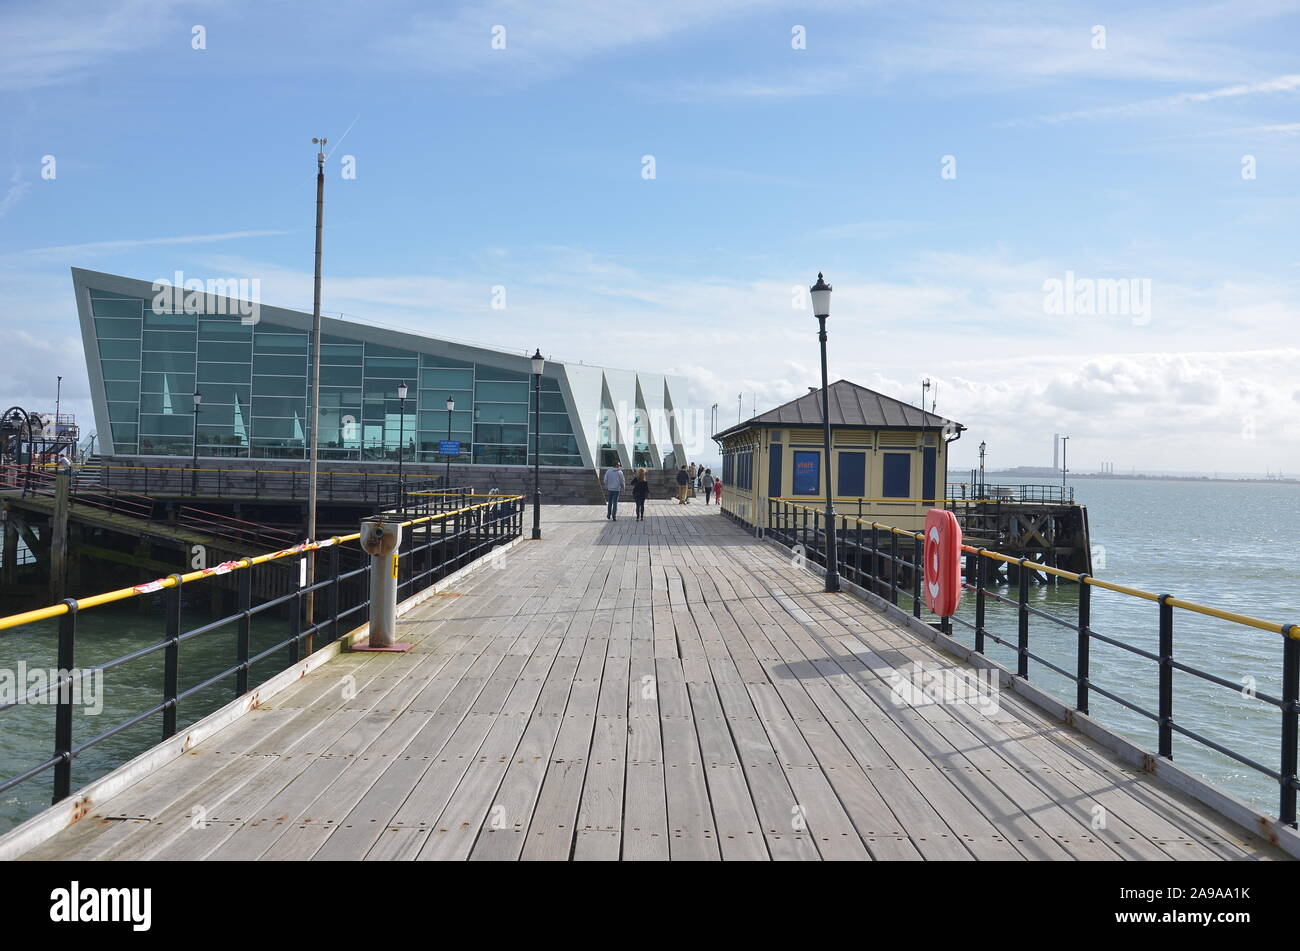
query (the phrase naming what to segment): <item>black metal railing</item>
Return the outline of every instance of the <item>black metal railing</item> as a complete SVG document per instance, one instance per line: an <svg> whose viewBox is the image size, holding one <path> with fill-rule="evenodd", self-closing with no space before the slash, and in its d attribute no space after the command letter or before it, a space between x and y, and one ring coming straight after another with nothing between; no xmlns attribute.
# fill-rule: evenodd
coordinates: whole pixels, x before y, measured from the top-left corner
<svg viewBox="0 0 1300 951"><path fill-rule="evenodd" d="M972 634L974 651L984 655L989 641L1015 652L1017 677L1029 681L1031 660L1065 678L1075 685L1074 709L1087 715L1091 694L1099 695L1156 724L1158 756L1172 760L1175 734L1187 738L1273 780L1279 787L1278 819L1294 828L1297 824L1298 744L1300 737L1300 625L1277 623L1115 583L964 544L964 589L975 593L975 615L973 621L957 616L937 620L940 631L951 635L953 622ZM1181 724L1175 719L1174 670L1242 695L1242 683L1179 661L1175 655L1175 609L1281 635L1281 697L1255 690L1252 697L1276 709L1280 717L1280 748L1275 769ZM900 598L915 618L922 619L923 534L875 522L836 515L836 546L839 576L899 606ZM1096 587L1157 605L1158 647L1153 652L1096 631L1091 621L1092 588ZM766 535L792 548L798 557L826 566L825 512L804 504L769 498ZM1090 661L1093 642L1106 644L1156 665L1157 703L1154 711L1117 693L1093 677ZM1078 601L1074 617L1061 617L1029 604L1030 579L1035 572L1078 583ZM1073 671L1031 650L1031 618L1037 618L1075 634L1075 662ZM1016 632L1003 636L989 629L987 607L990 600L1015 609ZM1006 564L1018 590L1013 600L993 589L1000 562Z"/></svg>
<svg viewBox="0 0 1300 951"><path fill-rule="evenodd" d="M57 651L58 678L0 705L0 716L21 705L48 702L42 698L57 692L52 756L0 782L0 794L53 770L53 803L71 794L73 764L79 755L152 718L162 717L162 741L176 735L181 705L233 678L233 696L241 696L257 685L249 682L252 667L283 652L286 668L300 661L304 643L317 650L364 623L368 617L370 560L358 548L359 533L297 545L292 548L81 599L67 599L60 604L0 619L0 633L52 618L58 618ZM493 551L522 533L522 497L496 495L452 509L406 520L399 555L399 602ZM149 656L161 660L162 686L160 701L87 739L77 741L72 734L76 683ZM92 667L76 668L78 618L86 609L162 592L164 633L160 640ZM238 572L237 610L186 630L182 621L182 598L201 582L232 572ZM182 690L179 680L179 654L181 645L222 632L233 633L234 664ZM263 566L315 552L316 576L286 594L255 604L253 574ZM255 652L251 649L255 624L279 628L279 640ZM315 605L315 617L305 615L309 600Z"/></svg>
<svg viewBox="0 0 1300 951"><path fill-rule="evenodd" d="M216 513L190 505L175 506L174 499L167 519L175 525L256 550L284 548L301 541L301 536L291 530L248 521L228 514ZM110 488L89 478L83 469L69 470L69 501L78 505L86 505L103 512L144 520L151 520L160 515L154 497L126 490ZM58 472L53 468L29 470L3 466L0 470L0 488L22 488L23 497L56 498Z"/></svg>
<svg viewBox="0 0 1300 951"><path fill-rule="evenodd" d="M1074 487L1048 484L1025 484L1015 485L973 482L969 483L947 483L945 491L945 501L950 503L962 501L969 502L986 502L1071 504L1075 500Z"/></svg>
<svg viewBox="0 0 1300 951"><path fill-rule="evenodd" d="M102 465L95 470L96 479L107 488L124 490L159 497L176 495L209 499L304 500L309 496L310 481L306 470L299 468L272 469L174 466L140 466ZM353 472L328 470L317 473L317 498L322 501L361 502L379 506L381 492L391 492L399 480L396 471ZM418 481L443 488L448 488L441 475L407 477L407 483Z"/></svg>
<svg viewBox="0 0 1300 951"><path fill-rule="evenodd" d="M431 515L461 507L476 497L473 486L445 486L439 478L420 478L394 482L371 483L376 513L395 512L405 515Z"/></svg>

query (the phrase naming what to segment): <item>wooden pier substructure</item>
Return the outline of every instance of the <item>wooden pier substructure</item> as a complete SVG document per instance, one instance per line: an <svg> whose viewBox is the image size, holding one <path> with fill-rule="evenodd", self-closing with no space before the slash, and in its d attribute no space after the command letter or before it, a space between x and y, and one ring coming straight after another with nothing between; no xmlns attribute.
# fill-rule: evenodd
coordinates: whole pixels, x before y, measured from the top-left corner
<svg viewBox="0 0 1300 951"><path fill-rule="evenodd" d="M1092 573L1091 547L1086 507L1068 503L991 501L958 502L953 508L962 524L964 543L1016 558L1077 573ZM1018 566L1008 564L997 569L997 577L989 580L1018 584L1020 571ZM1057 576L1026 567L1029 583L1057 583ZM972 555L967 555L968 577L973 576Z"/></svg>
<svg viewBox="0 0 1300 951"><path fill-rule="evenodd" d="M62 506L58 497L21 495L15 492L4 497L5 525L3 562L6 579L16 568L18 537L34 555L48 583L48 601L58 601L70 595L87 595L82 583L89 574L86 564L95 562L130 569L126 583L138 583L172 573L194 570L201 548L202 567L265 553L262 549L240 545L189 528L115 512L73 500ZM272 565L273 570L256 572L254 597L267 600L287 592L298 578L291 566ZM224 576L216 578L211 591L237 592L237 580ZM98 583L96 590L109 586Z"/></svg>

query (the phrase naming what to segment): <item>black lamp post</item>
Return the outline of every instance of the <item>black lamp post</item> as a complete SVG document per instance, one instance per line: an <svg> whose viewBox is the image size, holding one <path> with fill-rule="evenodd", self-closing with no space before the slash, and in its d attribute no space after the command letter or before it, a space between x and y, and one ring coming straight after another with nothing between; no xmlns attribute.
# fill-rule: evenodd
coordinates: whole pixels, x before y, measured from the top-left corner
<svg viewBox="0 0 1300 951"><path fill-rule="evenodd" d="M531 359L531 366L534 382L534 487L532 539L541 539L540 516L540 404L541 382L545 361L538 347Z"/></svg>
<svg viewBox="0 0 1300 951"><path fill-rule="evenodd" d="M193 451L191 477L191 497L196 496L197 465L197 440L198 434L197 430L200 407L202 397L200 393L196 391L193 395L194 433L193 434Z"/></svg>
<svg viewBox="0 0 1300 951"><path fill-rule="evenodd" d="M826 321L829 314L832 287L824 281L823 275L820 271L817 283L810 288L814 313L819 323L819 334L822 386L822 410L824 425L824 467L826 483L826 504L825 509L826 531L826 574L825 589L828 593L840 591L832 481L831 453L832 449L828 383Z"/></svg>
<svg viewBox="0 0 1300 951"><path fill-rule="evenodd" d="M408 388L404 381L397 386L397 393L399 400L399 436L398 459L399 490L398 499L399 513L405 513L405 492L403 470L403 460L405 452L404 423L404 404L408 394Z"/></svg>
<svg viewBox="0 0 1300 951"><path fill-rule="evenodd" d="M446 406L448 414L448 427L447 440L450 441L452 434L452 414L455 408L455 401L453 397L449 396L446 400ZM450 485L450 471L451 453L446 454L446 471L444 489L444 494ZM446 504L447 500L445 493L442 497L442 501Z"/></svg>
<svg viewBox="0 0 1300 951"><path fill-rule="evenodd" d="M985 460L986 442L982 441L979 447L979 458L980 462L979 467L979 487L977 491L980 493L980 497L984 497L985 471Z"/></svg>

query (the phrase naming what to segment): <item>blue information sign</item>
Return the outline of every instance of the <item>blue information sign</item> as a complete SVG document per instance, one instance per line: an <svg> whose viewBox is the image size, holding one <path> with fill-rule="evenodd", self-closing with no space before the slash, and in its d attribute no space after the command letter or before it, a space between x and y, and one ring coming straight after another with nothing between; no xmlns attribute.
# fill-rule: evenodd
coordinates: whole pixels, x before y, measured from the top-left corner
<svg viewBox="0 0 1300 951"><path fill-rule="evenodd" d="M795 451L793 462L793 494L797 496L819 495L820 487L820 452Z"/></svg>
<svg viewBox="0 0 1300 951"><path fill-rule="evenodd" d="M440 440L439 445L439 453L443 455L456 456L460 454L461 450L461 442L454 440Z"/></svg>

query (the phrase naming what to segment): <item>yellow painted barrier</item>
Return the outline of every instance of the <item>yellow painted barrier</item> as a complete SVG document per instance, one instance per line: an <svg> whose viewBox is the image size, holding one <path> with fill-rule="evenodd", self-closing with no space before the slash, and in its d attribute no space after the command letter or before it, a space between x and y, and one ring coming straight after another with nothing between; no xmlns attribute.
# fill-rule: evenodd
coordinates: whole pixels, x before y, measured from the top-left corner
<svg viewBox="0 0 1300 951"><path fill-rule="evenodd" d="M1068 571L964 544L963 551L1005 563L1019 565L1023 561L1034 570L1151 602L1158 602L1161 596L1155 593ZM1168 605L1206 616L1293 638L1300 639L1300 624L1285 624L1261 619L1170 596L1165 600ZM886 530L894 534L923 541L923 534L848 515L840 516L844 521L879 530ZM796 502L786 499L772 499L785 505L824 515L824 511L802 502Z"/></svg>
<svg viewBox="0 0 1300 951"><path fill-rule="evenodd" d="M179 574L181 583L187 583L284 558L359 540L360 532L300 544L287 549L246 558L211 569L205 569ZM101 605L120 601L176 586L176 574L138 585L114 590L75 600L77 612ZM61 603L0 618L0 631L34 622L58 617L69 612L68 604ZM498 495L491 497L491 501L478 503L450 511L408 520L400 523L405 527L436 521L503 502L522 500L523 495Z"/></svg>

